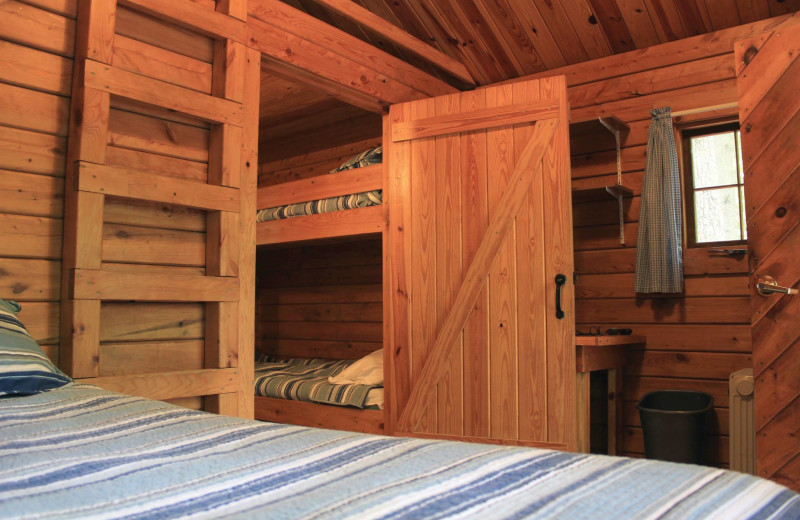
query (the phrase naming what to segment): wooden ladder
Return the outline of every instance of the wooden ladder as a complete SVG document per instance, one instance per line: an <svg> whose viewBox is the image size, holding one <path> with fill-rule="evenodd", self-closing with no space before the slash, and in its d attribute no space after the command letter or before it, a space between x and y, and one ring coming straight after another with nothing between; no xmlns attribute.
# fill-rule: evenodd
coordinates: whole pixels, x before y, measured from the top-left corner
<svg viewBox="0 0 800 520"><path fill-rule="evenodd" d="M206 395L206 410L229 415L252 417L255 197L256 190L259 52L246 46L246 0L218 0L215 12L187 0L79 0L65 193L64 246L62 270L61 365L72 377L114 391L160 400ZM203 369L100 377L100 337L101 303L108 301L165 302L205 302L205 348ZM102 249L105 200L107 196L188 207L207 211L206 258L205 275L170 275L135 270L118 271L104 267ZM210 134L207 184L106 164L111 96L210 122ZM118 4L214 38L211 94L206 94L115 66L115 18Z"/></svg>

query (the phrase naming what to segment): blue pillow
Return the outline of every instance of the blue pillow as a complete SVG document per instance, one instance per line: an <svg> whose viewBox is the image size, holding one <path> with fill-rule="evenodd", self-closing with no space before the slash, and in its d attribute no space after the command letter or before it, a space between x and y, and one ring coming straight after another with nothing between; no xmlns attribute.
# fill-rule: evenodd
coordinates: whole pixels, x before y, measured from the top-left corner
<svg viewBox="0 0 800 520"><path fill-rule="evenodd" d="M60 371L47 357L16 316L21 307L17 303L0 299L0 396L15 395L30 395L60 387L72 381L69 377Z"/></svg>

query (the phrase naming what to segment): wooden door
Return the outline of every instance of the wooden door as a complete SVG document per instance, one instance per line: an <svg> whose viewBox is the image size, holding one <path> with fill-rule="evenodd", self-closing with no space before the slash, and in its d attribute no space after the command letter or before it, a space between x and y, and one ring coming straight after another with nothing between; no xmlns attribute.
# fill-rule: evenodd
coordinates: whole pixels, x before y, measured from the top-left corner
<svg viewBox="0 0 800 520"><path fill-rule="evenodd" d="M390 225L386 240L390 279L390 312L387 319L389 381L390 428L397 432L519 444L544 444L562 449L575 447L575 374L573 264L567 105L564 77L554 77L394 105L386 119L384 140ZM556 275L564 275L560 296L564 317L556 318Z"/></svg>
<svg viewBox="0 0 800 520"><path fill-rule="evenodd" d="M800 280L800 141L800 25L737 42L735 47L744 169L748 238L751 260L752 339L755 382L755 407L757 474L774 480L800 491L800 327L800 296L779 294L761 296L754 287L764 275L770 275L782 286L798 288Z"/></svg>

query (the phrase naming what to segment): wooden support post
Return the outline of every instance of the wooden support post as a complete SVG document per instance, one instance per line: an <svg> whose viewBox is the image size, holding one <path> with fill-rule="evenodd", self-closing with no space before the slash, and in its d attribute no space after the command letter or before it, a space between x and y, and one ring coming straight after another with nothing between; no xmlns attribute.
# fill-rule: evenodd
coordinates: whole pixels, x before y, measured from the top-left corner
<svg viewBox="0 0 800 520"><path fill-rule="evenodd" d="M236 18L243 21L247 21L247 0L217 0L216 5L216 11Z"/></svg>
<svg viewBox="0 0 800 520"><path fill-rule="evenodd" d="M591 427L591 415L590 411L591 405L591 394L590 390L591 372L578 372L576 378L576 402L577 424L577 450L582 453L590 453Z"/></svg>
<svg viewBox="0 0 800 520"><path fill-rule="evenodd" d="M230 40L216 40L214 44L212 82L212 95L218 97L241 103L243 98L244 78L245 48L243 44Z"/></svg>
<svg viewBox="0 0 800 520"><path fill-rule="evenodd" d="M89 58L102 63L110 64L112 59L116 19L117 0L80 0L77 13L78 27L76 33L76 62L83 58Z"/></svg>
<svg viewBox="0 0 800 520"><path fill-rule="evenodd" d="M100 301L74 300L69 282L75 269L100 269L102 262L102 236L105 195L77 191L78 161L101 164L105 162L110 103L110 94L83 86L78 71L83 71L85 60L76 59L71 110L70 135L65 189L60 330L61 349L59 363L64 371L75 378L95 377L99 374L100 330ZM88 41L97 42L103 39L90 33L85 36ZM84 2L82 13L97 14ZM97 28L93 21L84 26Z"/></svg>
<svg viewBox="0 0 800 520"><path fill-rule="evenodd" d="M242 125L243 132L242 147L240 155L240 191L241 209L239 217L241 241L239 245L240 258L239 265L240 286L237 360L240 380L238 405L239 404L238 416L252 419L254 412L254 355L255 333L255 265L256 253L255 240L258 163L258 112L260 89L260 76L261 56L258 50L247 48L245 53L244 90L243 105L244 109Z"/></svg>
<svg viewBox="0 0 800 520"><path fill-rule="evenodd" d="M240 183L240 177L239 173L242 142L242 127L224 124L213 126L210 133L209 154L209 170L208 183L222 186L239 187Z"/></svg>

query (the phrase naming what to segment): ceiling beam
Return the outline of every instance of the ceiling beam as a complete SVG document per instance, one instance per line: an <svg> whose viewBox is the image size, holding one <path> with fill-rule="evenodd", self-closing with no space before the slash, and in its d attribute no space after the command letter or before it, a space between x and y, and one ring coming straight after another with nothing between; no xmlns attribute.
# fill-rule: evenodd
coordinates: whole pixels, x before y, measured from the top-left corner
<svg viewBox="0 0 800 520"><path fill-rule="evenodd" d="M451 57L413 36L404 30L350 0L311 0L362 26L384 37L399 47L406 50L436 66L469 85L475 85L475 81L463 63Z"/></svg>

